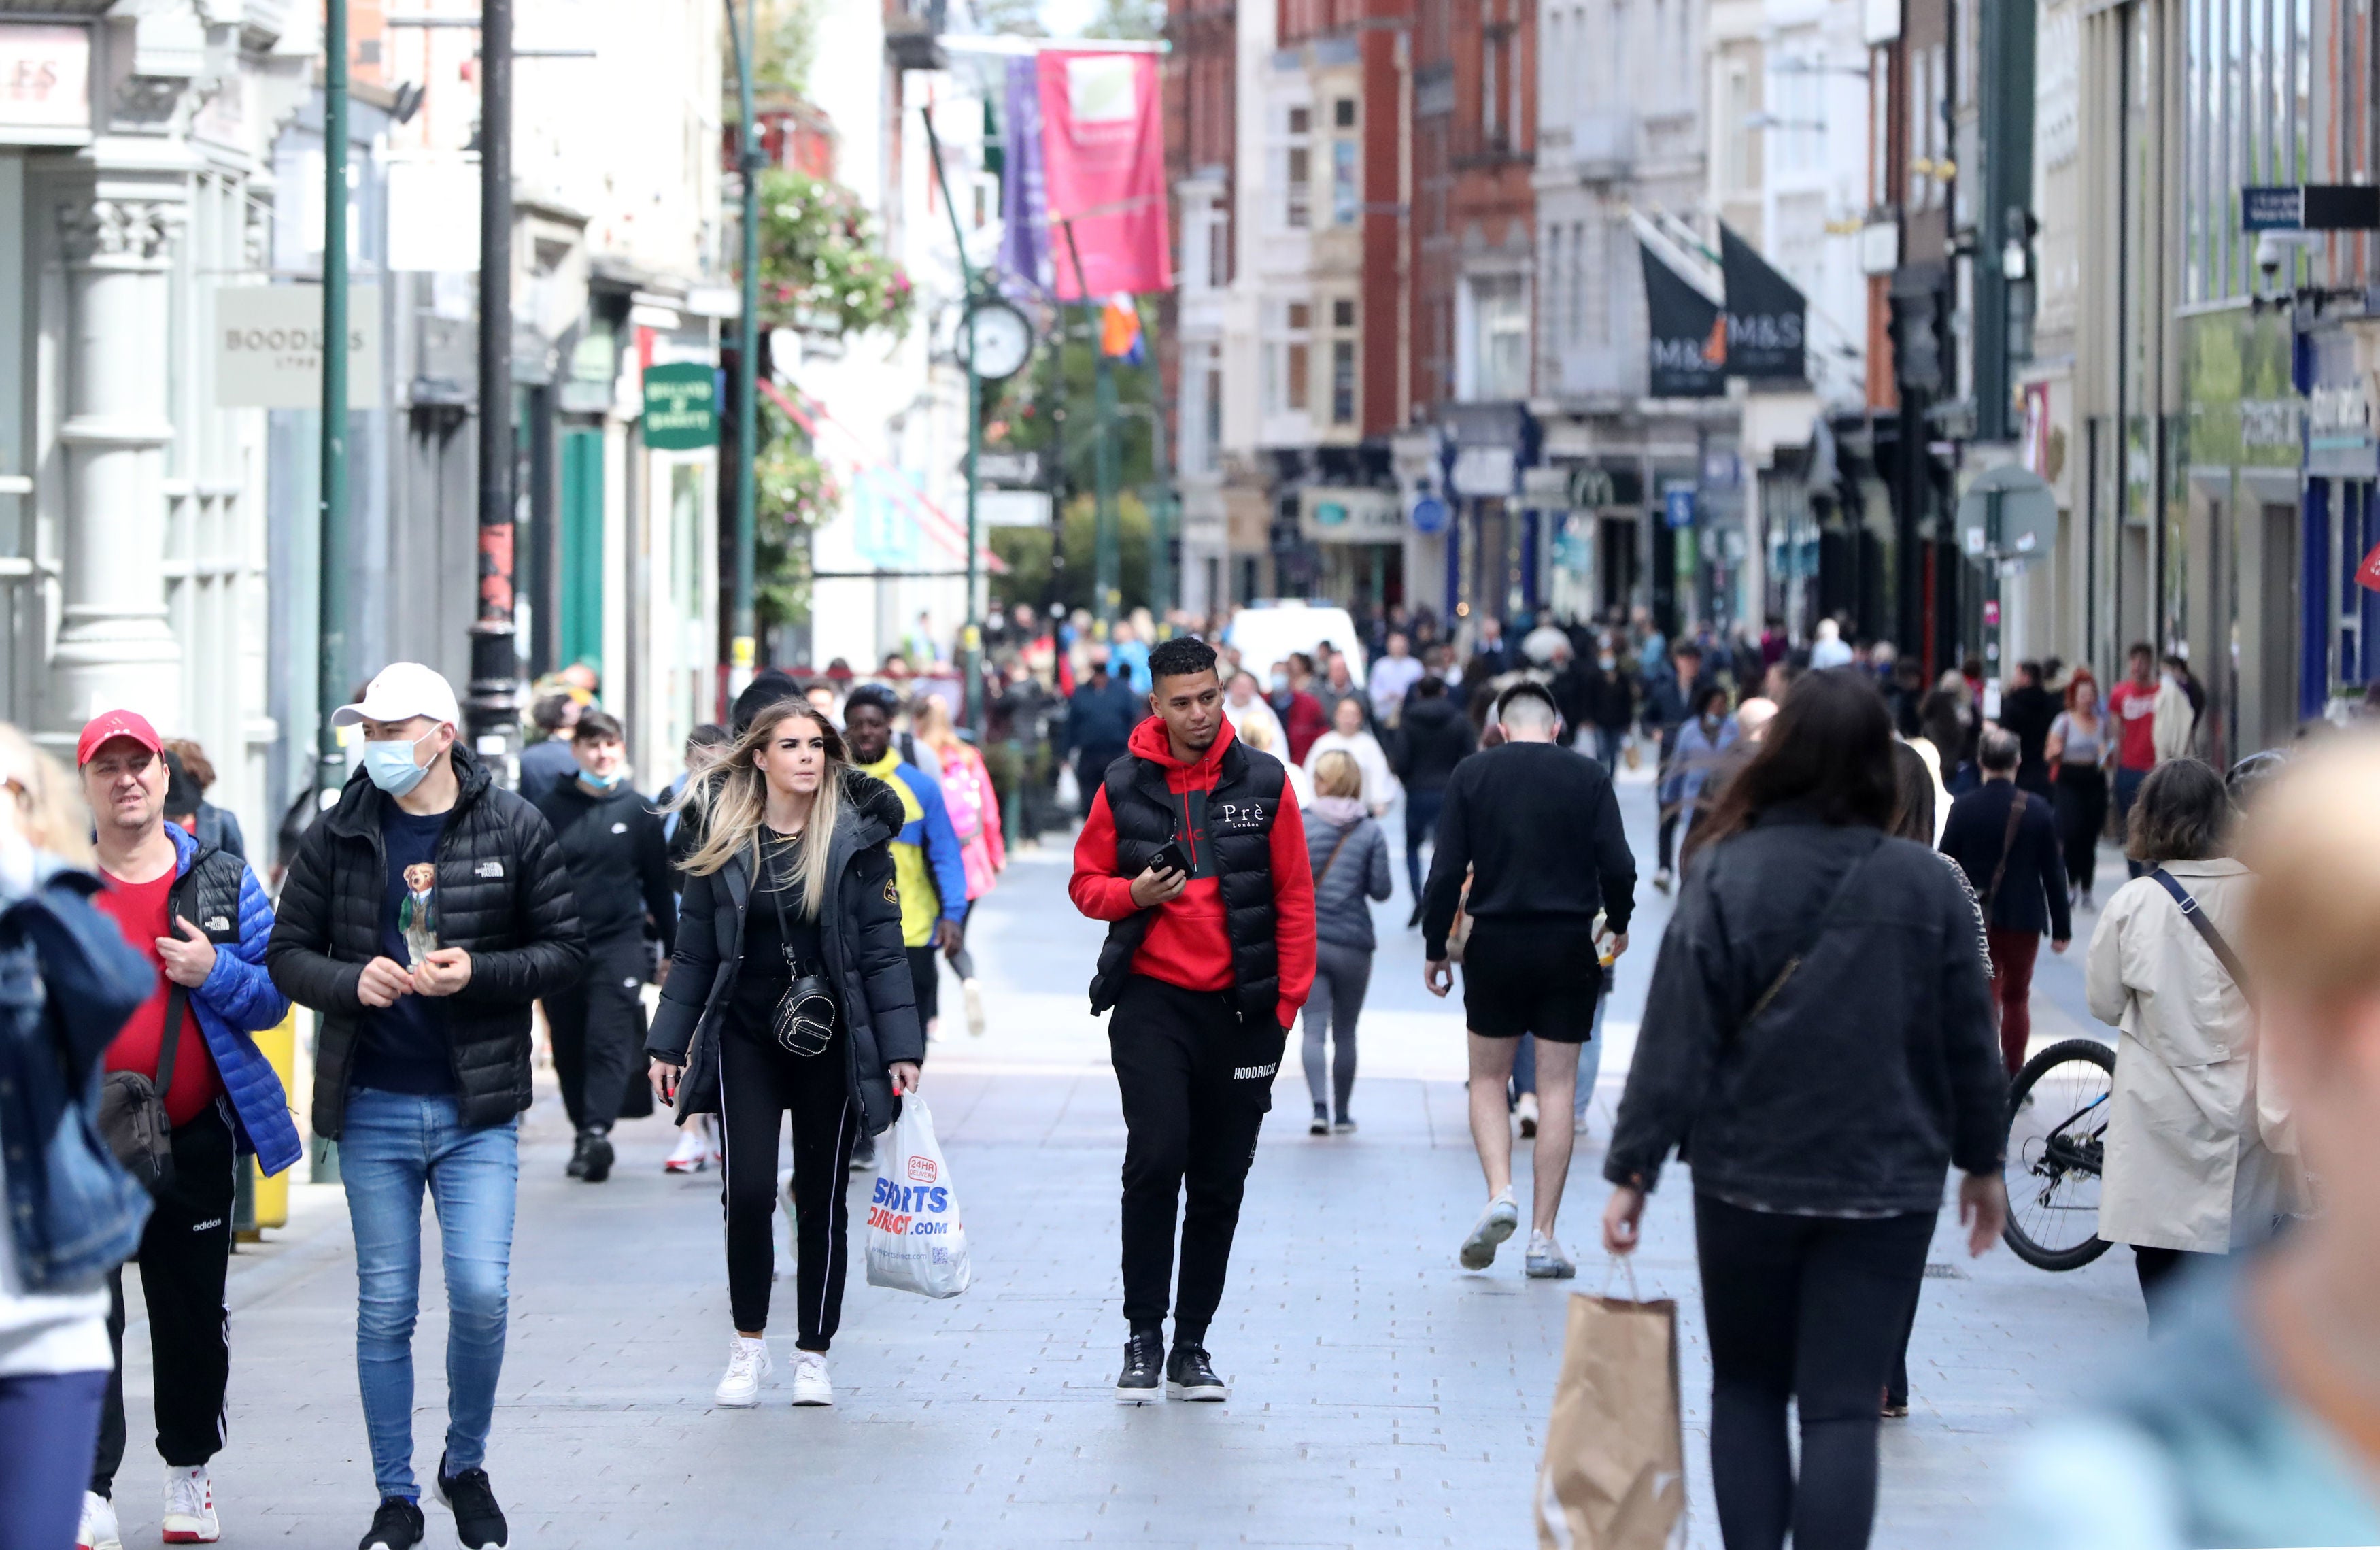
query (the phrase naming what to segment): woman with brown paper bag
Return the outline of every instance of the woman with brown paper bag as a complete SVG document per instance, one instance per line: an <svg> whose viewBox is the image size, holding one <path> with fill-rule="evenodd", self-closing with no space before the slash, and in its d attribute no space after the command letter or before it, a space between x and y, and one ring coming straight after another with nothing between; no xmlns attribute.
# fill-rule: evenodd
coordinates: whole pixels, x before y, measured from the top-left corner
<svg viewBox="0 0 2380 1550"><path fill-rule="evenodd" d="M1778 1550L1790 1532L1796 1550L1859 1550L1868 1543L1876 1493L1878 1402L1920 1285L1948 1167L1961 1169L1961 1214L1976 1254L1998 1237L2006 1209L2000 1176L2006 1092L1971 900L1937 857L1922 844L1886 836L1897 808L1889 714L1872 684L1851 669L1831 669L1797 679L1755 755L1694 834L1682 889L1658 958L1605 1172L1616 1188L1605 1214L1606 1248L1628 1254L1663 1161L1691 1137L1696 1240L1714 1383L1710 1447L1718 1513L1727 1550ZM1799 1478L1785 1425L1789 1401L1799 1414Z"/></svg>

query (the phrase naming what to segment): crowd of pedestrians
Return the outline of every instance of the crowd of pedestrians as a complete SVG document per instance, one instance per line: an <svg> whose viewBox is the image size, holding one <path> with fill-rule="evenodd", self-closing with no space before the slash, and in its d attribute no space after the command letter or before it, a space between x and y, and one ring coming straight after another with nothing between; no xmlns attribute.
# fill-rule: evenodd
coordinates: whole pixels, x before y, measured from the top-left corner
<svg viewBox="0 0 2380 1550"><path fill-rule="evenodd" d="M1223 1400L1231 1389L1212 1353L1249 1171L1294 1031L1318 1138L1354 1133L1360 1022L1394 873L1387 820L1397 814L1428 992L1462 995L1470 1126L1488 1200L1451 1257L1478 1273L1521 1228L1514 1132L1532 1148L1525 1276L1574 1276L1558 1217L1601 1054L1601 1015L1638 901L1616 782L1637 769L1658 805L1654 885L1674 898L1606 1156L1602 1247L1627 1255L1669 1160L1686 1156L1712 1373L1711 1472L1730 1550L1864 1544L1876 1509L1879 1422L1908 1409L1907 1348L1947 1178L1974 1254L2001 1236L2010 1083L2027 1065L2038 946L2064 953L2086 914L2089 1009L2116 1031L2098 1231L2131 1251L2152 1329L2224 1373L2242 1367L2239 1307L2276 1353L2252 1383L2155 1382L2082 1431L2127 1490L2252 1518L2271 1493L2182 1484L2140 1464L2142 1419L2218 1411L2253 1428L2292 1402L2350 1427L2362 1390L2325 1369L2320 1340L2380 1345L2350 1285L2353 1239L2307 1225L2317 1170L2352 1212L2380 1190L2338 1163L2374 1105L2353 1062L2373 1002L2362 883L2325 901L2307 804L2361 803L2341 832L2379 870L2361 744L2227 780L2204 762L2205 702L2183 662L2138 646L2105 697L2086 670L2025 662L1996 700L1969 662L1934 682L1828 620L1800 651L1779 632L1669 641L1644 616L1515 633L1483 616L1456 648L1423 618L1394 621L1366 667L1354 640L1246 663L1230 643L1122 622L1102 640L1063 639L1027 610L1002 633L1007 739L962 736L943 699L886 682L763 672L652 799L634 784L625 727L581 691L540 697L516 791L463 738L452 685L419 664L388 665L333 721L355 731L356 769L334 802L294 830L275 892L250 869L202 751L118 709L82 729L74 776L0 727L0 1129L11 1222L0 1259L0 1544L112 1546L125 1433L123 1261L140 1263L168 1542L212 1542L230 1349L225 1289L239 1170L285 1170L303 1150L281 1079L257 1041L300 1006L316 1014L309 1124L336 1153L356 1254L358 1385L377 1503L361 1550L409 1550L429 1533L412 1458L425 1196L437 1213L446 1315L447 1414L430 1488L468 1546L510 1536L485 1460L506 1346L522 1116L533 1100L540 1020L575 1141L566 1173L593 1186L613 1175L615 1124L668 1104L682 1132L671 1170L720 1169L730 1340L715 1403L749 1409L768 1385L781 1138L790 1128L795 1405L829 1407L851 1229L845 1183L923 1080L950 963L974 1034L985 1021L966 928L1005 864L1024 787L1074 786L1073 904L1106 932L1088 980L1123 1099L1121 1402ZM2112 816L2132 878L2096 909L2093 858ZM2338 1521L2338 1482L2313 1470L2297 1483ZM2274 1311L2325 1311L2316 1336Z"/></svg>

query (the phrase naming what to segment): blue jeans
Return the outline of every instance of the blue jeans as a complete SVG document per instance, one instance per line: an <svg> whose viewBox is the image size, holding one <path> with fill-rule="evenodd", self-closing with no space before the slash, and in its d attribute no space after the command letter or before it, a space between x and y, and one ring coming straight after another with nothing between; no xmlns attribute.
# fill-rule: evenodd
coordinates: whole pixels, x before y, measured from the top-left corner
<svg viewBox="0 0 2380 1550"><path fill-rule="evenodd" d="M350 1092L340 1146L341 1171L353 1225L358 1286L358 1370L376 1483L382 1497L419 1498L412 1466L414 1389L411 1345L419 1305L421 1200L426 1184L436 1210L442 1239L449 1318L447 1368L450 1418L444 1448L450 1474L482 1465L506 1336L509 1257L515 1220L517 1166L516 1119L477 1131L463 1129L455 1098L358 1089Z"/></svg>
<svg viewBox="0 0 2380 1550"><path fill-rule="evenodd" d="M91 1465L109 1373L93 1371L61 1374L31 1373L0 1378L0 1550L50 1550L73 1544Z"/></svg>

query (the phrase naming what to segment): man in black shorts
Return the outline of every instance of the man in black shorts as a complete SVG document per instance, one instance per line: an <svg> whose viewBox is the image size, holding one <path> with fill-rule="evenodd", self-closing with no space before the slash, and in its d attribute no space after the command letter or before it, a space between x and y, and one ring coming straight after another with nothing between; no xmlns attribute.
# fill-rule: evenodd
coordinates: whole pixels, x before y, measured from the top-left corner
<svg viewBox="0 0 2380 1550"><path fill-rule="evenodd" d="M1473 920L1463 962L1463 1001L1468 1030L1470 1125L1491 1199L1459 1251L1464 1269L1485 1269L1520 1220L1512 1187L1512 1140L1504 1095L1521 1034L1536 1034L1539 1118L1535 1141L1533 1220L1524 1269L1531 1277L1569 1277L1575 1270L1553 1236L1573 1144L1572 1101L1580 1048L1591 1036L1605 976L1594 918L1602 912L1611 958L1625 950L1636 873L1609 778L1600 763L1560 746L1560 718L1549 690L1536 682L1521 682L1500 694L1495 710L1505 741L1461 761L1447 786L1424 903L1426 984L1441 998L1452 988L1447 942L1460 905Z"/></svg>

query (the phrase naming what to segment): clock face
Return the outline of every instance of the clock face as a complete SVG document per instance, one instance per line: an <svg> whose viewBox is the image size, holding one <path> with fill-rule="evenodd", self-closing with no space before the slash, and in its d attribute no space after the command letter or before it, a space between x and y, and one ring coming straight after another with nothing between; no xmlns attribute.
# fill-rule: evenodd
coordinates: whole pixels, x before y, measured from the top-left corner
<svg viewBox="0 0 2380 1550"><path fill-rule="evenodd" d="M1002 380L1022 369L1032 350L1033 339L1029 323L1020 311L1004 302L991 301L978 304L967 314L962 337L978 377L989 380Z"/></svg>

